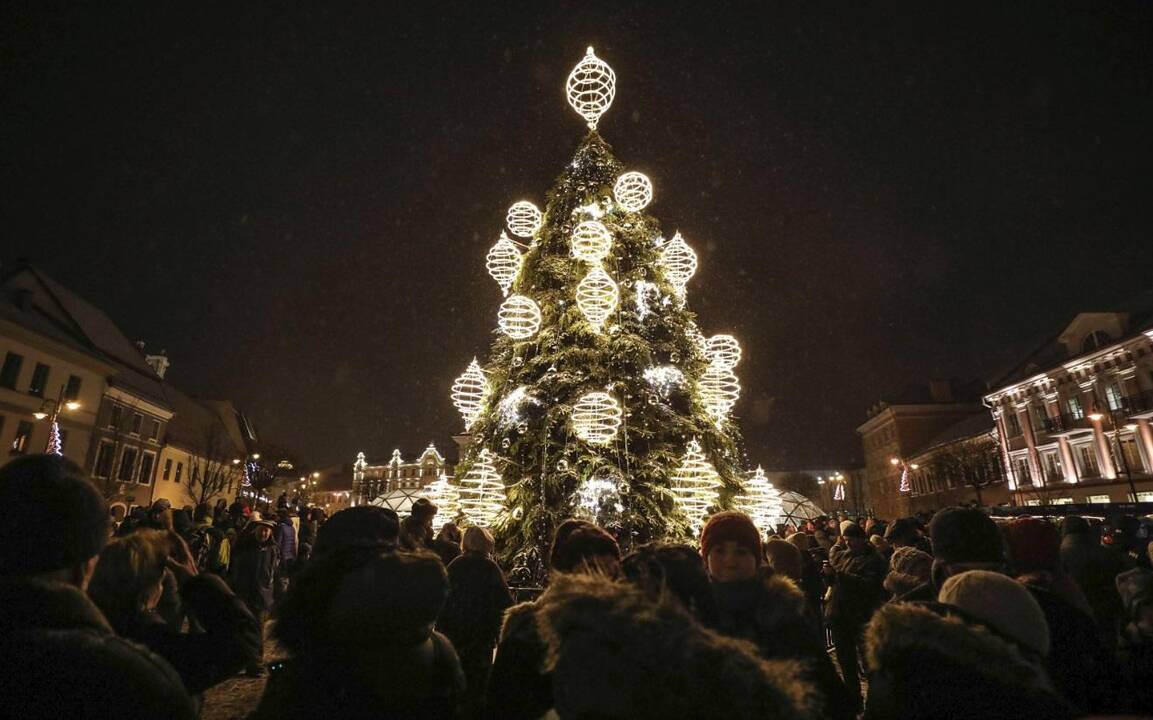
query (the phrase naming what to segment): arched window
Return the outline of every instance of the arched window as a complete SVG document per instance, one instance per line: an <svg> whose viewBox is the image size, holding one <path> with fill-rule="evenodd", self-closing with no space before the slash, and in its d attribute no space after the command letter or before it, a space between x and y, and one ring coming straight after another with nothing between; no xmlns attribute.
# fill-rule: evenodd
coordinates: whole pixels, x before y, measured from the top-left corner
<svg viewBox="0 0 1153 720"><path fill-rule="evenodd" d="M1096 330L1085 337L1082 343L1082 352L1087 353L1111 343L1111 337L1105 332L1101 330Z"/></svg>

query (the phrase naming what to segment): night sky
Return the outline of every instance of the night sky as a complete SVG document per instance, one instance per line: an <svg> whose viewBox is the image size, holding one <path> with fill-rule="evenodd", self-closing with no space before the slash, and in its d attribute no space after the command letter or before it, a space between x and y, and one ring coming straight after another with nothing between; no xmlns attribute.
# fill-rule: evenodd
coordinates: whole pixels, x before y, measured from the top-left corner
<svg viewBox="0 0 1153 720"><path fill-rule="evenodd" d="M483 265L512 201L543 197L583 136L583 124L563 99L563 80L589 44L618 72L618 95L599 128L625 166L650 174L657 194L650 211L669 233L679 229L701 257L688 297L705 333L732 332L745 344L739 416L752 463L831 466L861 455L854 429L877 398L931 377L990 378L1082 310L1106 310L1150 283L1153 155L1153 4L1092 1L1073 3L680 3L404 3L299 9L296 3L253 3L260 9L145 3L49 9L46 3L12 3L0 16L1 260L25 257L108 312L131 337L170 354L169 380L200 397L231 398L251 415L264 437L297 448L315 465L351 460L359 449L381 460L396 446L412 457L433 439L446 451L461 423L448 398L449 386L475 353L485 359L501 295Z"/></svg>

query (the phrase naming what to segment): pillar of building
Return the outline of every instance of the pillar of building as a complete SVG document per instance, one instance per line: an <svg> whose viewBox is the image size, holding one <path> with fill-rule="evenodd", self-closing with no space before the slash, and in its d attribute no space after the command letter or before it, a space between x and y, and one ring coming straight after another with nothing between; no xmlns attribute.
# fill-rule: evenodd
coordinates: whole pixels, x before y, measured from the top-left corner
<svg viewBox="0 0 1153 720"><path fill-rule="evenodd" d="M1061 459L1063 475L1066 482L1070 483L1074 483L1078 482L1077 470L1075 460L1069 443L1067 438L1063 436L1058 438L1058 443L1059 455Z"/></svg>
<svg viewBox="0 0 1153 720"><path fill-rule="evenodd" d="M1149 418L1136 419L1137 427L1136 437L1144 451L1145 462L1146 464L1145 471L1153 473L1153 426Z"/></svg>
<svg viewBox="0 0 1153 720"><path fill-rule="evenodd" d="M1023 432L1027 448L1027 458L1030 471L1032 484L1036 487L1041 487L1044 483L1044 475L1036 448L1036 442L1027 403L1016 407L1015 411Z"/></svg>

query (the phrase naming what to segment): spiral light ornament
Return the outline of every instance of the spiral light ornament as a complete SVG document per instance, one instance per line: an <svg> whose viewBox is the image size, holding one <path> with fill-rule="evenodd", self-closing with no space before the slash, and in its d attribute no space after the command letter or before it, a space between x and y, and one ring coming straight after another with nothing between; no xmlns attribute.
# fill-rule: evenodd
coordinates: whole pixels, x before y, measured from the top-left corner
<svg viewBox="0 0 1153 720"><path fill-rule="evenodd" d="M585 56L572 70L567 80L566 87L568 102L573 108L587 122L589 129L595 129L600 118L611 105L615 96L616 75L609 65L595 56L593 48L589 47Z"/></svg>
<svg viewBox="0 0 1153 720"><path fill-rule="evenodd" d="M705 340L705 354L710 364L728 370L734 369L740 361L742 354L741 348L738 341L732 335L717 334Z"/></svg>
<svg viewBox="0 0 1153 720"><path fill-rule="evenodd" d="M502 230L499 239L490 250L486 257L486 268L492 278L497 281L504 295L506 296L520 270L522 262L522 256L520 251Z"/></svg>
<svg viewBox="0 0 1153 720"><path fill-rule="evenodd" d="M744 491L733 499L737 508L751 518L758 529L763 533L771 533L776 531L776 526L783 513L783 504L779 492L767 478L759 465L754 475L744 483Z"/></svg>
<svg viewBox="0 0 1153 720"><path fill-rule="evenodd" d="M452 522L460 512L460 506L459 502L460 496L459 489L454 485L450 483L446 475L441 474L438 479L424 488L422 496L428 499L438 510L432 521L433 531L438 532L448 522Z"/></svg>
<svg viewBox="0 0 1153 720"><path fill-rule="evenodd" d="M619 301L619 290L617 285L599 263L585 277L578 285L576 293L577 305L588 321L599 331L605 322L617 308Z"/></svg>
<svg viewBox="0 0 1153 720"><path fill-rule="evenodd" d="M510 231L515 235L522 238L531 238L539 229L542 223L542 213L534 204L528 201L518 201L509 208L506 217L506 223Z"/></svg>
<svg viewBox="0 0 1153 720"><path fill-rule="evenodd" d="M740 388L738 378L729 370L715 365L711 365L702 375L699 382L699 391L707 410L718 423L725 418L732 409L740 395Z"/></svg>
<svg viewBox="0 0 1153 720"><path fill-rule="evenodd" d="M687 517L695 534L699 534L707 514L716 503L719 497L718 490L721 484L719 476L714 468L705 458L698 441L694 439L689 444L680 466L673 473L670 479L670 489L678 506Z"/></svg>
<svg viewBox="0 0 1153 720"><path fill-rule="evenodd" d="M632 171L622 174L615 183L613 192L616 202L631 212L636 212L647 206L653 198L653 189L652 184L648 177L639 172Z"/></svg>
<svg viewBox="0 0 1153 720"><path fill-rule="evenodd" d="M473 524L482 527L490 526L505 508L506 497L503 482L493 463L492 453L485 448L480 453L476 460L461 480L459 490L459 504L461 511Z"/></svg>
<svg viewBox="0 0 1153 720"><path fill-rule="evenodd" d="M466 430L470 428L478 416L488 391L487 381L480 366L474 357L465 372L455 380L451 390L451 398L454 405L461 414L464 421Z"/></svg>
<svg viewBox="0 0 1153 720"><path fill-rule="evenodd" d="M574 435L593 445L605 445L612 441L621 426L623 415L621 406L615 398L605 392L595 391L583 395L573 407L572 418Z"/></svg>
<svg viewBox="0 0 1153 720"><path fill-rule="evenodd" d="M570 241L571 254L575 257L591 263L601 262L609 253L612 245L612 234L603 223L595 220L580 222L573 231Z"/></svg>
<svg viewBox="0 0 1153 720"><path fill-rule="evenodd" d="M696 272L697 266L697 257L695 253L685 242L678 231L672 239L662 248L660 261L663 267L668 280L682 292L688 282Z"/></svg>
<svg viewBox="0 0 1153 720"><path fill-rule="evenodd" d="M522 340L532 337L539 330L541 322L541 313L538 304L530 298L522 295L511 295L503 302L498 312L498 325L502 332L516 340Z"/></svg>

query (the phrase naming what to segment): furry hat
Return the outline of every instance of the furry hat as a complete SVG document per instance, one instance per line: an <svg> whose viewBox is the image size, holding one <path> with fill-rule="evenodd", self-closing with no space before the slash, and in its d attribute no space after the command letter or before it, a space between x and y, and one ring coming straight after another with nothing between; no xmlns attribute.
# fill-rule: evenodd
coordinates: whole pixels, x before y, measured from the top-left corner
<svg viewBox="0 0 1153 720"><path fill-rule="evenodd" d="M728 541L733 541L749 549L755 555L758 567L764 559L760 533L748 515L735 511L722 511L711 516L702 531L701 538L701 554L707 565L708 554L713 547Z"/></svg>
<svg viewBox="0 0 1153 720"><path fill-rule="evenodd" d="M560 572L572 572L578 569L588 560L597 556L612 556L619 560L621 556L619 546L615 539L603 529L587 520L570 519L561 523L556 530L550 552L549 563L551 568Z"/></svg>
<svg viewBox="0 0 1153 720"><path fill-rule="evenodd" d="M1043 611L1030 592L1021 584L1002 574L983 570L972 570L950 577L941 587L938 596L939 601L959 608L1006 638L1010 639L1041 657L1047 656L1050 648L1049 628Z"/></svg>
<svg viewBox="0 0 1153 720"><path fill-rule="evenodd" d="M952 507L940 510L934 516L930 524L930 536L935 559L944 563L962 563L967 562L998 563L1004 561L1004 547L1001 535L996 525L983 511L974 508Z"/></svg>
<svg viewBox="0 0 1153 720"><path fill-rule="evenodd" d="M933 558L928 554L911 546L903 546L895 550L890 560L890 570L883 583L886 590L894 595L902 595L925 583L930 581Z"/></svg>
<svg viewBox="0 0 1153 720"><path fill-rule="evenodd" d="M915 522L912 518L898 518L891 523L886 529L884 533L885 539L892 543L898 543L906 545L912 544L917 539L917 526Z"/></svg>

